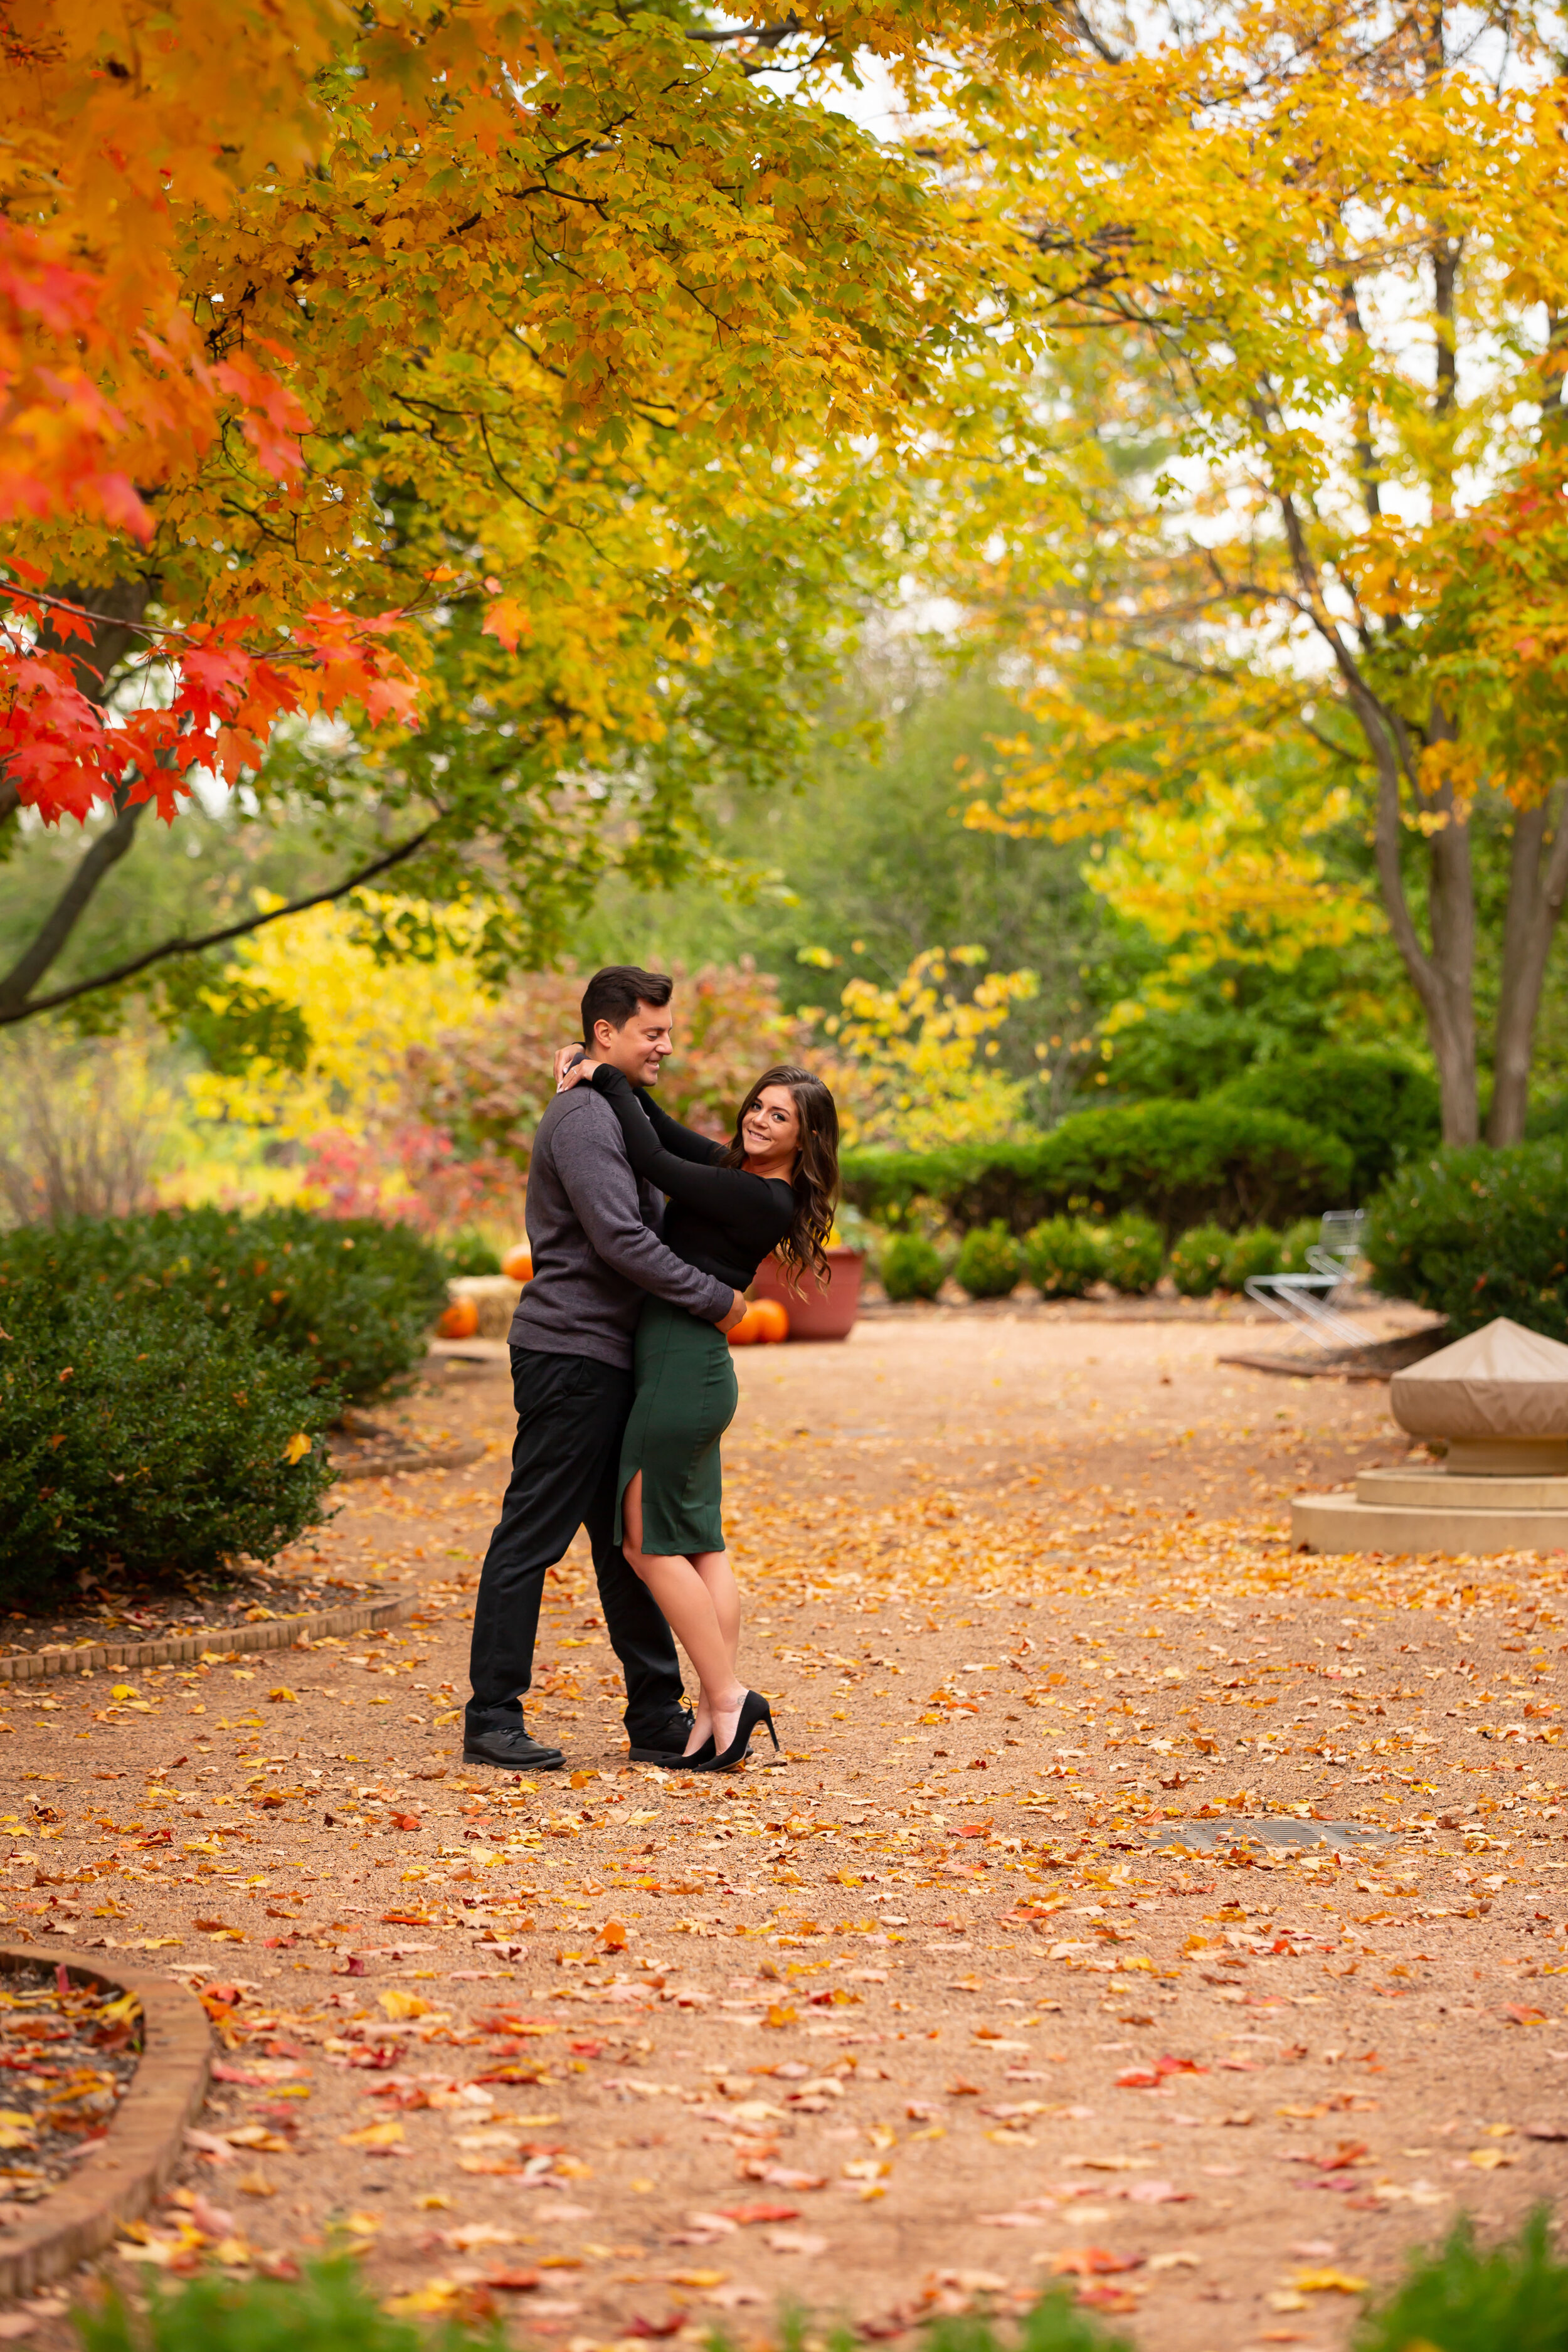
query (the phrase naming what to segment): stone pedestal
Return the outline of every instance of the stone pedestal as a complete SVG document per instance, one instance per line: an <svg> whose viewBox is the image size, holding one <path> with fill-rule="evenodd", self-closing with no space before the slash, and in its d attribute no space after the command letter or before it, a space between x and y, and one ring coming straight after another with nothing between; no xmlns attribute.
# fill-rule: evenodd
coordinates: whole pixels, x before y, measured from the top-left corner
<svg viewBox="0 0 1568 2352"><path fill-rule="evenodd" d="M1291 1547L1316 1553L1422 1553L1433 1551L1482 1555L1519 1550L1568 1550L1568 1477L1450 1475L1436 1464L1363 1473L1356 1478L1354 1494L1306 1495L1296 1497L1291 1506Z"/></svg>
<svg viewBox="0 0 1568 2352"><path fill-rule="evenodd" d="M1568 1549L1568 1348L1501 1318L1394 1376L1389 1398L1394 1419L1413 1436L1443 1441L1443 1461L1360 1474L1353 1493L1299 1496L1291 1507L1292 1547L1314 1552L1445 1552L1471 1554Z"/></svg>

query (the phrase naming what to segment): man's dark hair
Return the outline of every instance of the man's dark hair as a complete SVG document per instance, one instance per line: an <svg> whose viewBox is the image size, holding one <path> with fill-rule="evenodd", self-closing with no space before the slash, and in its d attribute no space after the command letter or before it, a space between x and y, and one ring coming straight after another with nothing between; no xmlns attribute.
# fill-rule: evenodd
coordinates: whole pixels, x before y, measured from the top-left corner
<svg viewBox="0 0 1568 2352"><path fill-rule="evenodd" d="M604 1019L618 1031L634 1016L640 1002L662 1009L671 999L674 982L669 976L626 965L604 968L591 978L581 1001L582 1034L585 1045L592 1045L595 1023Z"/></svg>

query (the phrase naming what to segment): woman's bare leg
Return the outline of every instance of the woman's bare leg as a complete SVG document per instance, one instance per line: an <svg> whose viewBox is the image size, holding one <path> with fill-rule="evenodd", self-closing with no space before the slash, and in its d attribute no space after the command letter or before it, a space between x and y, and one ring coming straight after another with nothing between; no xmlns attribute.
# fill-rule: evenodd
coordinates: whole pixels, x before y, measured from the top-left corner
<svg viewBox="0 0 1568 2352"><path fill-rule="evenodd" d="M739 1633L739 1601L726 1554L699 1555L710 1570L713 1586L688 1557L648 1554L642 1549L642 1486L640 1470L629 1482L623 1497L624 1551L630 1567L649 1590L698 1675L701 1696L686 1752L690 1753L711 1734L721 1751L733 1738L745 1693L735 1675L734 1662Z"/></svg>
<svg viewBox="0 0 1568 2352"><path fill-rule="evenodd" d="M743 1695L746 1686L736 1672L741 1627L741 1601L727 1551L689 1556L691 1565L709 1592L727 1653L731 1681ZM719 1738L706 1691L701 1694L694 1717L693 1729L686 1753L696 1752L711 1735L721 1751L734 1736L735 1720L731 1711L724 1712L724 1737Z"/></svg>

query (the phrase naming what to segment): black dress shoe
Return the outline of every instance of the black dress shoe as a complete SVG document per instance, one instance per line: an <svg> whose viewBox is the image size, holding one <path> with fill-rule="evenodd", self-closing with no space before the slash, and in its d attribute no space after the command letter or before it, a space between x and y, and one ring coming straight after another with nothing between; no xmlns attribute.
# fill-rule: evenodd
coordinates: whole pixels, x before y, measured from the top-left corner
<svg viewBox="0 0 1568 2352"><path fill-rule="evenodd" d="M658 1750L633 1751L631 1760L656 1764L662 1769L691 1769L705 1765L714 1755L716 1746L710 1734L704 1743L694 1752Z"/></svg>
<svg viewBox="0 0 1568 2352"><path fill-rule="evenodd" d="M657 1738L632 1744L629 1754L630 1762L669 1767L689 1766L694 1759L686 1756L684 1752L691 1732L693 1718L690 1713L683 1709L668 1720Z"/></svg>
<svg viewBox="0 0 1568 2352"><path fill-rule="evenodd" d="M481 1762L510 1769L543 1771L560 1769L564 1763L563 1751L533 1739L520 1718L514 1723L493 1725L478 1731L465 1730L463 1761Z"/></svg>

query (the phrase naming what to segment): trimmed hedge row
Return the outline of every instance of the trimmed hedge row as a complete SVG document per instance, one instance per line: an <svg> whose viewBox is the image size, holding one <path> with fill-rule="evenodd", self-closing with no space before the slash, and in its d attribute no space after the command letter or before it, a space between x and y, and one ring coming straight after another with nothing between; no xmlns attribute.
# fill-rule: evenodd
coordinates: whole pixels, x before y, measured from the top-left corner
<svg viewBox="0 0 1568 2352"><path fill-rule="evenodd" d="M179 1296L190 1318L248 1328L305 1364L312 1385L332 1388L344 1402L366 1399L408 1373L423 1358L431 1325L447 1302L445 1263L440 1254L407 1227L370 1219L336 1220L289 1208L250 1214L204 1208L83 1223L61 1228L24 1227L0 1236L0 1324L11 1286L36 1281L62 1295L91 1285L117 1297Z"/></svg>
<svg viewBox="0 0 1568 2352"><path fill-rule="evenodd" d="M1238 1108L1280 1111L1304 1122L1318 1134L1336 1137L1352 1154L1352 1170L1347 1202L1367 1201L1405 1156L1436 1144L1441 1131L1440 1094L1435 1078L1385 1052L1325 1047L1309 1055L1289 1055L1257 1066L1215 1091L1209 1101Z"/></svg>
<svg viewBox="0 0 1568 2352"><path fill-rule="evenodd" d="M845 1196L867 1214L895 1220L921 1197L937 1200L963 1230L1000 1223L1020 1237L1043 1220L1068 1213L1106 1219L1131 1211L1153 1219L1167 1240L1205 1222L1226 1228L1280 1224L1345 1203L1352 1195L1356 1156L1346 1143L1280 1111L1213 1099L1157 1101L1078 1114L1036 1141L914 1153L881 1149L847 1152L841 1162Z"/></svg>
<svg viewBox="0 0 1568 2352"><path fill-rule="evenodd" d="M1481 1145L1445 1149L1401 1170L1372 1206L1363 1244L1376 1288L1447 1316L1457 1339L1502 1315L1556 1339L1568 1341L1568 1144L1555 1139L1496 1150Z"/></svg>

